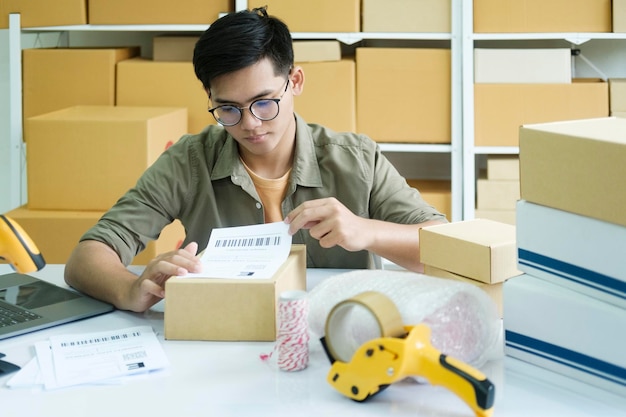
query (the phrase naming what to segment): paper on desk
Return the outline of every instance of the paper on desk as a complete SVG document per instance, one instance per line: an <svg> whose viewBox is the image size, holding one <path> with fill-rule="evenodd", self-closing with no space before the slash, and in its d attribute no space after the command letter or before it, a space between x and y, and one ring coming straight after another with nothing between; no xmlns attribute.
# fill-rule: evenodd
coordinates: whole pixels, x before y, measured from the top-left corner
<svg viewBox="0 0 626 417"><path fill-rule="evenodd" d="M220 278L261 279L271 278L286 260L290 253L292 239L288 232L288 226L284 221L257 225L213 229L207 247L201 256L202 273L186 274L185 278L203 277Z"/></svg>
<svg viewBox="0 0 626 417"><path fill-rule="evenodd" d="M36 357L6 384L11 387L22 387L30 385L44 385L47 390L80 384L117 382L117 378L143 373L168 367L168 361L151 327L147 326L140 326L115 331L57 336L52 336L50 340L36 343L35 347Z"/></svg>

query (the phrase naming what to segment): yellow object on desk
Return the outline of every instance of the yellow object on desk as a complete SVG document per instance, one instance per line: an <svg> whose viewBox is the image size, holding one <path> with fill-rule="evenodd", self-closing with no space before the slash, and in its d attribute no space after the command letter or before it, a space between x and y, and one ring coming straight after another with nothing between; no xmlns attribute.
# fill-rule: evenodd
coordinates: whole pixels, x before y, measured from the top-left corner
<svg viewBox="0 0 626 417"><path fill-rule="evenodd" d="M27 273L37 271L41 269L45 266L45 261L39 250L34 243L18 223L6 216L0 214L0 258L8 262L18 273Z"/></svg>

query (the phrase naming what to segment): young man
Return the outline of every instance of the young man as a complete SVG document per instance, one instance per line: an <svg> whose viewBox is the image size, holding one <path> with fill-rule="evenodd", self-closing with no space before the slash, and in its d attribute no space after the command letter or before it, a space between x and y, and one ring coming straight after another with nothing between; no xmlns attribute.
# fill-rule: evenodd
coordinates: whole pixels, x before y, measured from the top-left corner
<svg viewBox="0 0 626 417"><path fill-rule="evenodd" d="M304 91L303 69L294 65L291 35L286 25L276 18L268 17L264 8L227 15L213 23L198 41L194 54L195 72L207 93L211 112L221 126L208 126L201 134L185 136L167 150L81 240L68 261L65 270L66 282L77 289L123 309L143 312L164 297L164 284L168 277L201 271L196 253L206 248L212 228L286 221L294 243L306 243L308 267L367 268L371 252L414 271L420 271L418 231L422 226L446 221L445 217L421 199L419 193L407 184L370 138L350 133L337 133L317 125L309 125L294 112L294 97ZM186 239L181 249L159 255L148 264L140 277L125 268L150 240L157 238L162 228L179 218L186 229Z"/></svg>

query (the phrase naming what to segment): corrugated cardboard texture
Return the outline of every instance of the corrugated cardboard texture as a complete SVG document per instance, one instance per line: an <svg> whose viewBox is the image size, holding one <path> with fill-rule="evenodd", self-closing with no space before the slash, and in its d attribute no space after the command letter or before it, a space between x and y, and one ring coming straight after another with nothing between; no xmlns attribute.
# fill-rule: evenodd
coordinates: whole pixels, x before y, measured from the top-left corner
<svg viewBox="0 0 626 417"><path fill-rule="evenodd" d="M266 6L268 14L279 18L284 21L292 32L360 32L361 0L344 0L340 1L332 0L301 1L285 0L248 0L248 9Z"/></svg>
<svg viewBox="0 0 626 417"><path fill-rule="evenodd" d="M609 79L610 112L611 116L615 113L621 113L626 112L626 78L616 79ZM626 9L625 12L626 15Z"/></svg>
<svg viewBox="0 0 626 417"><path fill-rule="evenodd" d="M88 0L89 18L89 24L115 25L134 24L204 24L209 25L217 19L220 13L233 11L233 0L179 0L175 1L163 0Z"/></svg>
<svg viewBox="0 0 626 417"><path fill-rule="evenodd" d="M197 36L188 36L178 35L172 36L163 35L153 37L153 60L159 62L159 61L174 62L192 62L194 49L199 37Z"/></svg>
<svg viewBox="0 0 626 417"><path fill-rule="evenodd" d="M475 48L474 53L474 83L570 83L572 78L571 69L571 50L567 48L519 48L515 49L499 48Z"/></svg>
<svg viewBox="0 0 626 417"><path fill-rule="evenodd" d="M518 155L488 155L487 160L487 179L496 180L519 180L519 159Z"/></svg>
<svg viewBox="0 0 626 417"><path fill-rule="evenodd" d="M477 200L476 209L502 210L514 210L516 204L520 197L520 180L492 180L480 178L477 181L477 186L476 190L477 196Z"/></svg>
<svg viewBox="0 0 626 417"><path fill-rule="evenodd" d="M520 151L521 197L530 202L591 217L609 222L626 225L626 190L622 181L626 175L626 118L600 118L594 119L523 126L520 131Z"/></svg>
<svg viewBox="0 0 626 417"><path fill-rule="evenodd" d="M294 61L298 63L309 62L332 61L339 61L341 58L341 47L339 41L330 40L328 41L302 40L304 41L293 41Z"/></svg>
<svg viewBox="0 0 626 417"><path fill-rule="evenodd" d="M425 265L429 265L466 277L487 283L497 283L520 274L517 268L517 260L515 240L515 227L511 225L483 219L476 219L426 227L420 229L420 259Z"/></svg>
<svg viewBox="0 0 626 417"><path fill-rule="evenodd" d="M166 284L165 311L165 339L180 340L264 341L274 341L276 337L276 309L278 298L284 290L306 290L306 250L304 245L293 245L289 257L276 273L272 279L252 280L197 278L170 278Z"/></svg>
<svg viewBox="0 0 626 417"><path fill-rule="evenodd" d="M393 48L356 48L357 70L357 130L380 142L437 143L451 143L451 58L449 49Z"/></svg>
<svg viewBox="0 0 626 417"><path fill-rule="evenodd" d="M438 180L410 179L406 181L410 186L416 188L420 193L423 199L442 213L446 215L449 220L451 217L451 181L447 180Z"/></svg>
<svg viewBox="0 0 626 417"><path fill-rule="evenodd" d="M613 28L612 26L613 32L620 33L626 32L626 0L612 0L612 8Z"/></svg>
<svg viewBox="0 0 626 417"><path fill-rule="evenodd" d="M596 81L575 81L571 84L475 84L475 146L519 146L519 127L524 124L601 117L609 116L608 83ZM506 102L506 106L501 105Z"/></svg>
<svg viewBox="0 0 626 417"><path fill-rule="evenodd" d="M27 170L28 184L28 208L33 209L64 210L107 210L130 188L134 186L139 177L171 143L176 141L186 132L186 109L161 107L149 107L78 106L26 119L25 131L28 136Z"/></svg>
<svg viewBox="0 0 626 417"><path fill-rule="evenodd" d="M20 13L20 24L22 28L46 26L79 25L87 24L87 4L86 0L54 0L54 7L42 7L42 0L2 0L0 3L0 29L4 28L8 28L9 20L9 14L14 13Z"/></svg>
<svg viewBox="0 0 626 417"><path fill-rule="evenodd" d="M362 31L367 32L412 32L435 33L446 33L451 31L451 0L446 0L362 0Z"/></svg>

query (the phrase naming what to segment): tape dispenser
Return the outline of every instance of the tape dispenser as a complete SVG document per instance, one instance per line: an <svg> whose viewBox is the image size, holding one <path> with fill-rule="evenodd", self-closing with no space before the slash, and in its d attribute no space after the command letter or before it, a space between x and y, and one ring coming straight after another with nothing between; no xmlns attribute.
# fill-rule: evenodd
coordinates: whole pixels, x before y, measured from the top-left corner
<svg viewBox="0 0 626 417"><path fill-rule="evenodd" d="M395 303L383 294L375 291L367 291L341 302L334 306L327 317L324 336L321 341L332 365L327 377L329 384L342 394L356 401L364 401L383 390L393 383L411 376L423 377L431 384L444 386L461 398L475 413L477 417L488 417L492 414L495 394L495 387L482 373L465 363L440 352L430 342L431 331L427 325L404 326ZM348 321L358 317L375 321L375 326L359 335L351 334L356 327L368 327L351 325Z"/></svg>

